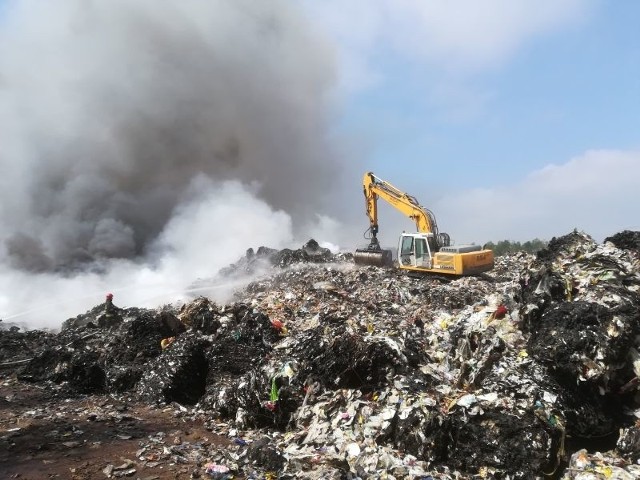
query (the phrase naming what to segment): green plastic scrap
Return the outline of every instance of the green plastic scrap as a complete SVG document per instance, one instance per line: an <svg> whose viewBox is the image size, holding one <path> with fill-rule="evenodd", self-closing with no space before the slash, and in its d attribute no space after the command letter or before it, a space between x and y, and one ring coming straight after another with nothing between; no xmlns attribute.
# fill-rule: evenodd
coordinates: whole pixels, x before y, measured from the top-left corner
<svg viewBox="0 0 640 480"><path fill-rule="evenodd" d="M608 270L598 275L598 277L597 277L599 281L603 281L616 280L616 276L615 275L612 271Z"/></svg>
<svg viewBox="0 0 640 480"><path fill-rule="evenodd" d="M276 385L276 377L274 376L271 383L270 401L274 402L278 401L279 395L279 391Z"/></svg>
<svg viewBox="0 0 640 480"><path fill-rule="evenodd" d="M295 372L289 363L286 363L283 367L280 372L279 372L273 377L271 382L270 401L274 402L278 401L279 397L279 390L276 384L276 379L279 377L285 377L292 378Z"/></svg>

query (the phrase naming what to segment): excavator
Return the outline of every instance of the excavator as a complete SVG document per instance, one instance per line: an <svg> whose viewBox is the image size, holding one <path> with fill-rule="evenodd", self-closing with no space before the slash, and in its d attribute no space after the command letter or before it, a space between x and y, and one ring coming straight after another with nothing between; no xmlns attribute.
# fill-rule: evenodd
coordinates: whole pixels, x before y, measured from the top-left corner
<svg viewBox="0 0 640 480"><path fill-rule="evenodd" d="M448 276L461 276L476 275L493 269L494 265L493 250L484 249L479 245L452 245L449 234L439 232L434 214L428 209L420 205L416 198L403 192L387 182L377 177L371 172L366 172L363 179L363 185L366 207L366 213L370 222L370 244L365 248L356 250L354 257L355 263L361 265L394 266L393 255L391 250L381 248L377 235L379 230L378 223L378 198L384 200L415 222L417 229L416 233L402 233L398 242L397 265L400 269L412 272L444 274Z"/></svg>

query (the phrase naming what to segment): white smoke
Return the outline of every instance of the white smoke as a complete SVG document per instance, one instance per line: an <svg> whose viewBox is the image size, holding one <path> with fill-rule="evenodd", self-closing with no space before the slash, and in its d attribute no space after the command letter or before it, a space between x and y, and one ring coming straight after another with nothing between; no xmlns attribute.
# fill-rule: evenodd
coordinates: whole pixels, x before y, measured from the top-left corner
<svg viewBox="0 0 640 480"><path fill-rule="evenodd" d="M242 257L248 247L256 247L264 244L280 249L293 243L291 217L283 211L275 211L263 201L256 198L246 186L236 181L228 181L216 187L208 179L201 177L194 181L190 190L190 199L178 207L176 214L167 224L152 247L159 255L155 262L121 259L109 259L104 261L99 272L84 271L65 276L52 272L36 273L11 269L0 272L0 309L4 319L37 327L58 327L62 320L76 315L101 302L106 292L114 293L117 306L155 307L162 304L185 301L196 295L205 295L218 301L228 301L234 289L247 280L227 281L223 279L200 288L190 288L197 279L211 279L220 269Z"/></svg>

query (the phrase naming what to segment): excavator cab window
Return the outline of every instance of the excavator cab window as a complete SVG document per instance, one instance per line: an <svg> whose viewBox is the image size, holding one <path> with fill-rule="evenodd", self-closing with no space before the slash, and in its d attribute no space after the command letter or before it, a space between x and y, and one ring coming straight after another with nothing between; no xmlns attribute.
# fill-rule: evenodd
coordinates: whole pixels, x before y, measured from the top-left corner
<svg viewBox="0 0 640 480"><path fill-rule="evenodd" d="M402 240L401 251L401 255L403 256L408 255L412 255L413 253L413 237L409 236L405 236Z"/></svg>
<svg viewBox="0 0 640 480"><path fill-rule="evenodd" d="M419 238L417 238L415 244L415 250L416 259L421 259L425 254L427 250L425 239Z"/></svg>

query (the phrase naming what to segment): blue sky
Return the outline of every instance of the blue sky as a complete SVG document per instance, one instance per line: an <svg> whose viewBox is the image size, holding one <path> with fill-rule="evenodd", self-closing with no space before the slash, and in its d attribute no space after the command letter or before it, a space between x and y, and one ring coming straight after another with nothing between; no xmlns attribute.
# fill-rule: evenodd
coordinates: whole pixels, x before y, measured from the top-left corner
<svg viewBox="0 0 640 480"><path fill-rule="evenodd" d="M595 1L459 1L455 2L410 0L373 2L353 1L306 2L314 22L336 42L342 68L342 129L361 142L371 170L417 196L422 203L434 209L442 227L449 222L466 241L502 238L524 239L560 235L576 227L601 239L624 228L640 228L635 207L640 201L633 184L640 179L640 135L640 81L640 3L630 0L613 2ZM540 189L540 173L553 165L567 167L553 170L555 176L564 175L559 185L574 183L581 174L599 179L572 194L577 208L558 213L553 204L567 202L566 194ZM551 209L527 217L530 204ZM626 188L626 205L621 205L619 188ZM586 159L593 151L599 151L597 162ZM597 205L590 198L594 189L599 190ZM628 160L616 160L618 154L629 154ZM345 16L356 19L356 24L344 21ZM386 220L396 228L396 217ZM611 199L602 195L612 189Z"/></svg>

